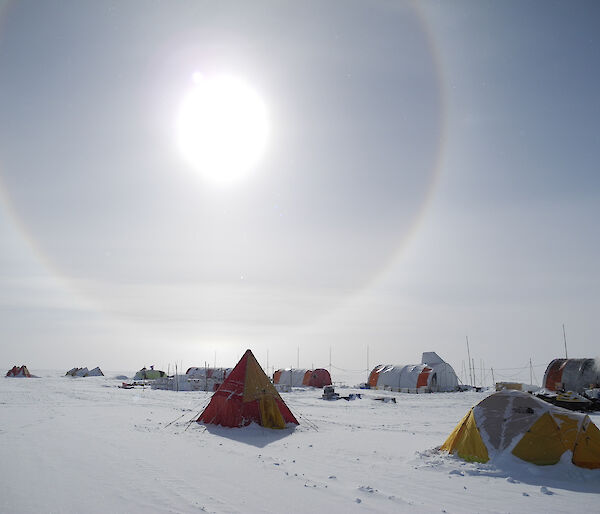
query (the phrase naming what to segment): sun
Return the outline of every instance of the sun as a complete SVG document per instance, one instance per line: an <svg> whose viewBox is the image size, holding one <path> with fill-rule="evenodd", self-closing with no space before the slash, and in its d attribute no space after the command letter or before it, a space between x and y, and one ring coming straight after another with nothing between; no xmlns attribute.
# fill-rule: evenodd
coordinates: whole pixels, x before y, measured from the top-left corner
<svg viewBox="0 0 600 514"><path fill-rule="evenodd" d="M193 76L193 85L183 98L179 107L177 119L177 143L180 151L186 162L208 180L221 184L229 184L247 176L255 169L265 150L268 133L268 126L266 109L263 100L252 87L241 79L230 75L219 75L207 76L196 72Z"/></svg>

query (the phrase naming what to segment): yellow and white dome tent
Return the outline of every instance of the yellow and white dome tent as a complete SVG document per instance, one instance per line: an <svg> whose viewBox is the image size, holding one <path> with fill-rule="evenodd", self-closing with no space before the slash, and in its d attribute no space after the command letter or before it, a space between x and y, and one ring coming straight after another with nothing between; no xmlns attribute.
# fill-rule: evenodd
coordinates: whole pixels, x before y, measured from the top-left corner
<svg viewBox="0 0 600 514"><path fill-rule="evenodd" d="M552 465L558 463L565 452L572 452L571 462L577 466L592 469L600 468L600 431L586 414L578 413L554 406L523 392L511 390L504 390L491 395L469 410L440 448L467 461L486 462L508 452L525 461L540 465Z"/></svg>

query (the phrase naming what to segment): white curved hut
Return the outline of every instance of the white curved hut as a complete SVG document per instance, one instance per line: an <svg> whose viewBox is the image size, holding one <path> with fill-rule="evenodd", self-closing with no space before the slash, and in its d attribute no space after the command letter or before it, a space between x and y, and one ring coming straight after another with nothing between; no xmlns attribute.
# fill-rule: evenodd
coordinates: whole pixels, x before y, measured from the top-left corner
<svg viewBox="0 0 600 514"><path fill-rule="evenodd" d="M291 368L277 370L274 374L273 383L293 387L303 387L304 378L308 370L307 369L295 368L292 369Z"/></svg>
<svg viewBox="0 0 600 514"><path fill-rule="evenodd" d="M376 389L383 389L401 392L419 393L432 392L443 392L456 391L458 387L458 378L452 367L442 359L434 352L423 352L421 364L396 365L390 364L382 364L377 366L371 371L368 382L370 387Z"/></svg>

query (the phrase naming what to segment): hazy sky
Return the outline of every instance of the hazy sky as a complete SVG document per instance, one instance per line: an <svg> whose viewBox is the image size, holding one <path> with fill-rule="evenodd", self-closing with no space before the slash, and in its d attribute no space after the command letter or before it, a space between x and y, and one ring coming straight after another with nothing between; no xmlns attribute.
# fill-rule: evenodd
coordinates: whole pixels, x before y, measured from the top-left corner
<svg viewBox="0 0 600 514"><path fill-rule="evenodd" d="M194 2L16 1L0 6L0 366L27 363L30 369L101 365L105 369L132 370L148 364L233 365L246 348L252 348L263 365L288 366L303 366L328 366L330 347L334 366L351 370L365 369L377 363L417 363L423 351L436 351L461 372L468 334L476 366L495 367L497 378L530 377L517 369L532 359L538 381L550 359L564 355L562 324L566 325L570 356L596 357L600 322L599 234L600 204L600 131L600 6L595 2L454 1ZM233 75L251 86L264 101L270 128L266 151L248 175L229 185L213 183L186 162L178 148L176 124L178 109L195 76Z"/></svg>

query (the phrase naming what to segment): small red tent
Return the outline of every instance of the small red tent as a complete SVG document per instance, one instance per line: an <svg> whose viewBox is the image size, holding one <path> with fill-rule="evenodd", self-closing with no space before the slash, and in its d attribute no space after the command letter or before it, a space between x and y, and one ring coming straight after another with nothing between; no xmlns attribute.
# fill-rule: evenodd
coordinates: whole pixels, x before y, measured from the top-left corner
<svg viewBox="0 0 600 514"><path fill-rule="evenodd" d="M262 426L270 428L285 428L286 423L299 424L256 360L251 350L247 350L236 366L213 395L209 404L196 421L207 424L214 424L229 427L242 427L254 422Z"/></svg>
<svg viewBox="0 0 600 514"><path fill-rule="evenodd" d="M308 370L305 376L303 381L303 385L319 388L321 388L327 385L331 385L332 383L330 374L328 370L319 368L312 370Z"/></svg>
<svg viewBox="0 0 600 514"><path fill-rule="evenodd" d="M6 377L26 377L30 378L31 374L30 373L25 365L18 367L16 365L6 373Z"/></svg>

